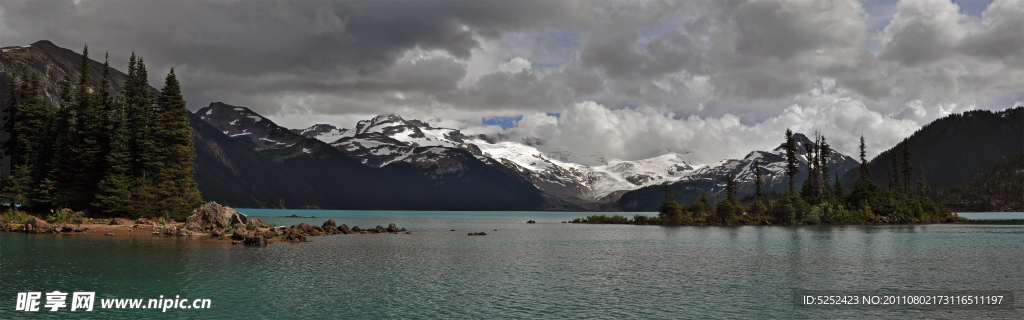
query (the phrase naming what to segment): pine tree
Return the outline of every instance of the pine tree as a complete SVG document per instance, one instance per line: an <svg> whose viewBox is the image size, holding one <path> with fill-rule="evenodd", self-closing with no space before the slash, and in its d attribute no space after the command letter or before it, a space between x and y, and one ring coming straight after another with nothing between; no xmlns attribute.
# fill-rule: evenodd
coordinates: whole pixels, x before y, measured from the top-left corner
<svg viewBox="0 0 1024 320"><path fill-rule="evenodd" d="M787 170L787 174L789 178L788 185L787 194L796 194L795 187L795 177L798 172L799 168L796 156L796 144L791 130L787 129L786 134L786 150Z"/></svg>
<svg viewBox="0 0 1024 320"><path fill-rule="evenodd" d="M130 146L130 157L132 164L132 176L146 178L153 172L155 164L155 154L153 137L154 133L151 124L153 118L152 95L149 89L148 76L143 59L141 57L136 60L130 60L128 79L125 86L125 99L127 103L127 120L130 130L129 134ZM132 52L132 58L136 57Z"/></svg>
<svg viewBox="0 0 1024 320"><path fill-rule="evenodd" d="M676 224L682 221L682 208L678 203L674 194L669 187L665 184L665 199L663 203L659 208L659 218L666 224Z"/></svg>
<svg viewBox="0 0 1024 320"><path fill-rule="evenodd" d="M12 165L12 173L3 189L3 197L11 200L11 204L19 204L27 206L38 206L33 196L36 190L37 181L41 176L38 171L45 169L45 164L41 162L43 151L49 145L46 139L49 125L52 115L51 111L42 100L42 86L36 73L24 72L16 93L20 95L14 99L19 103L11 105L5 123L10 125L8 141L12 149L6 149Z"/></svg>
<svg viewBox="0 0 1024 320"><path fill-rule="evenodd" d="M194 149L192 145L192 133L188 121L186 103L180 92L180 86L172 67L166 78L165 83L157 102L155 113L155 148L158 162L156 180L156 191L160 199L159 210L172 216L183 216L203 203L198 188L194 180Z"/></svg>
<svg viewBox="0 0 1024 320"><path fill-rule="evenodd" d="M865 146L865 141L863 135L860 138L860 166L859 170L860 176L860 184L866 185L870 183L869 172L868 163L867 165Z"/></svg>
<svg viewBox="0 0 1024 320"><path fill-rule="evenodd" d="M762 187L762 182L761 169L759 165L759 161L755 159L754 163L755 179L755 200L762 200L764 195Z"/></svg>
<svg viewBox="0 0 1024 320"><path fill-rule="evenodd" d="M64 113L58 112L57 124L67 126L56 130L64 130L56 148L55 162L51 169L51 177L54 183L54 201L57 206L87 210L95 194L96 184L91 184L96 167L94 159L100 156L96 140L90 134L93 124L89 123L93 116L95 100L89 85L91 80L88 55L88 46L83 49L79 80L73 94L74 101Z"/></svg>
<svg viewBox="0 0 1024 320"><path fill-rule="evenodd" d="M140 216L141 212L136 204L138 200L134 198L133 190L135 179L130 175L131 171L129 155L130 147L129 134L130 130L127 125L125 108L124 104L119 108L112 111L112 118L113 130L111 138L111 151L107 156L107 167L106 174L100 184L100 192L97 196L95 206L107 214L115 216Z"/></svg>
<svg viewBox="0 0 1024 320"><path fill-rule="evenodd" d="M821 136L821 142L819 146L819 154L816 158L820 166L821 187L824 189L828 189L830 176L829 175L830 168L828 163L831 152L830 146L827 142L825 136Z"/></svg>
<svg viewBox="0 0 1024 320"><path fill-rule="evenodd" d="M727 200L731 202L737 202L737 183L734 176L730 173L727 177L726 186Z"/></svg>

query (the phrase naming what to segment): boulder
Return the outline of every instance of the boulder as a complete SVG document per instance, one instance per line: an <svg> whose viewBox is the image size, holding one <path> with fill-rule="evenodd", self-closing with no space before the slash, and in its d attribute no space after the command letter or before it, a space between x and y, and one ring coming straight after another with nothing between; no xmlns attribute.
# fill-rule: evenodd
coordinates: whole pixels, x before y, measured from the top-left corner
<svg viewBox="0 0 1024 320"><path fill-rule="evenodd" d="M308 241L306 237L296 232L290 232L285 238L285 240L290 241L306 242Z"/></svg>
<svg viewBox="0 0 1024 320"><path fill-rule="evenodd" d="M187 230L183 228L178 228L176 232L176 235L179 236L192 236L193 234L193 232L189 230Z"/></svg>
<svg viewBox="0 0 1024 320"><path fill-rule="evenodd" d="M150 225L154 224L152 221L144 218L139 218L135 220L135 224L140 225Z"/></svg>
<svg viewBox="0 0 1024 320"><path fill-rule="evenodd" d="M176 233L176 232L175 228L165 228L164 230L164 234L167 235L175 235Z"/></svg>
<svg viewBox="0 0 1024 320"><path fill-rule="evenodd" d="M351 230L351 231L356 232L360 232L363 230L358 226L354 226Z"/></svg>
<svg viewBox="0 0 1024 320"><path fill-rule="evenodd" d="M339 232L343 234L352 234L353 232L353 230L349 229L349 227L345 224L343 224L339 227L338 228Z"/></svg>
<svg viewBox="0 0 1024 320"><path fill-rule="evenodd" d="M67 221L74 224L78 224L91 223L90 219L86 218L84 213L80 211L74 211L70 209L64 208L63 212L67 217Z"/></svg>
<svg viewBox="0 0 1024 320"><path fill-rule="evenodd" d="M250 222L248 216L229 207L223 206L211 201L194 210L190 216L186 220L186 222L195 222L190 226L199 230L189 229L193 231L200 231L219 228L225 228L237 224L247 225Z"/></svg>
<svg viewBox="0 0 1024 320"><path fill-rule="evenodd" d="M63 225L60 227L60 231L63 232L74 232L75 230L76 229L68 225Z"/></svg>
<svg viewBox="0 0 1024 320"><path fill-rule="evenodd" d="M484 232L471 232L473 233L468 233L469 236L483 236L488 235Z"/></svg>
<svg viewBox="0 0 1024 320"><path fill-rule="evenodd" d="M375 232L378 233L385 233L388 231L382 226L378 225L375 229Z"/></svg>
<svg viewBox="0 0 1024 320"><path fill-rule="evenodd" d="M33 217L26 222L24 228L25 226L25 232L30 233L45 233L51 231L51 226L45 221L39 218Z"/></svg>
<svg viewBox="0 0 1024 320"><path fill-rule="evenodd" d="M114 218L113 220L112 218L109 224L110 225L124 225L128 224L128 220L120 218Z"/></svg>
<svg viewBox="0 0 1024 320"><path fill-rule="evenodd" d="M250 218L248 224L246 225L250 225L256 228L262 228L270 226L266 223L262 221L257 218Z"/></svg>
<svg viewBox="0 0 1024 320"><path fill-rule="evenodd" d="M244 238L243 243L244 245L255 246L266 246L267 244L267 240L263 236L257 235L255 236L248 236Z"/></svg>
<svg viewBox="0 0 1024 320"><path fill-rule="evenodd" d="M236 230L231 236L232 240L244 240L246 236L247 235L243 232L240 232Z"/></svg>
<svg viewBox="0 0 1024 320"><path fill-rule="evenodd" d="M533 224L537 222L533 220L532 220L528 220L527 223L529 224Z"/></svg>
<svg viewBox="0 0 1024 320"><path fill-rule="evenodd" d="M323 223L322 228L327 229L328 227L332 227L337 228L337 226L335 220L331 219L329 219Z"/></svg>
<svg viewBox="0 0 1024 320"><path fill-rule="evenodd" d="M331 235L340 233L338 229L336 227L330 226L322 227L323 231L324 229L324 234L328 234Z"/></svg>
<svg viewBox="0 0 1024 320"><path fill-rule="evenodd" d="M390 223L388 227L385 229L389 232L398 232L399 230L396 225L395 223Z"/></svg>

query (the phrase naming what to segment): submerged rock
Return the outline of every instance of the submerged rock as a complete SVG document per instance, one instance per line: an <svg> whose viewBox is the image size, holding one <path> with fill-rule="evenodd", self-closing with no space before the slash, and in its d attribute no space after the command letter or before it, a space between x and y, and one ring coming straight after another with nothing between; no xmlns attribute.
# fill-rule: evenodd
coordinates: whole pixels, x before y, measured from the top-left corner
<svg viewBox="0 0 1024 320"><path fill-rule="evenodd" d="M472 232L467 234L470 236L483 236L488 235L484 232Z"/></svg>
<svg viewBox="0 0 1024 320"><path fill-rule="evenodd" d="M266 246L267 244L267 240L263 236L259 235L255 236L249 236L245 237L243 243L244 245L255 246Z"/></svg>

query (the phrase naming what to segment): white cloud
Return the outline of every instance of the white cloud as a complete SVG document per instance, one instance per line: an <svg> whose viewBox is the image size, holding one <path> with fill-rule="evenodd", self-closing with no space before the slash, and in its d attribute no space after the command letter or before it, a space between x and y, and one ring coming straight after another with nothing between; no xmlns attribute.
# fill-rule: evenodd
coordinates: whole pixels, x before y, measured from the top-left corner
<svg viewBox="0 0 1024 320"><path fill-rule="evenodd" d="M518 73L530 69L532 65L530 61L524 58L518 56L513 58L506 62L499 64L498 69L499 71L511 73Z"/></svg>

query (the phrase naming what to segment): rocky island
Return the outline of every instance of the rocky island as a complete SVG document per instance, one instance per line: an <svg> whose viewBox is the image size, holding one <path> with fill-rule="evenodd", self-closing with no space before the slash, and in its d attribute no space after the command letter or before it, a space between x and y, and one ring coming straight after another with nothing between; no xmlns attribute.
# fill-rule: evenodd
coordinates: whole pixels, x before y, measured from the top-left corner
<svg viewBox="0 0 1024 320"><path fill-rule="evenodd" d="M101 219L87 218L84 213L65 209L44 219L30 215L24 212L10 213L0 219L0 231L40 234L73 234L115 236L159 236L204 237L211 239L229 241L233 244L238 244L262 246L274 241L306 242L310 236L359 234L410 233L406 228L398 228L395 223L391 223L386 227L379 225L373 228L350 227L345 224L338 225L334 219L328 219L320 227L301 223L289 227L272 225L212 201L196 209L182 223L173 220L140 218L133 220L122 218Z"/></svg>

